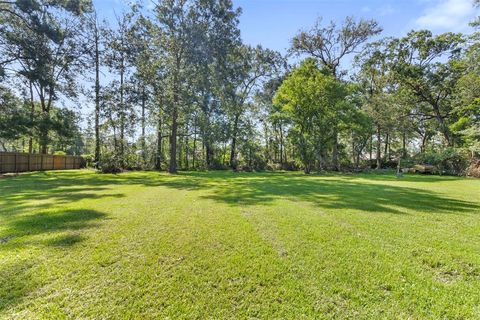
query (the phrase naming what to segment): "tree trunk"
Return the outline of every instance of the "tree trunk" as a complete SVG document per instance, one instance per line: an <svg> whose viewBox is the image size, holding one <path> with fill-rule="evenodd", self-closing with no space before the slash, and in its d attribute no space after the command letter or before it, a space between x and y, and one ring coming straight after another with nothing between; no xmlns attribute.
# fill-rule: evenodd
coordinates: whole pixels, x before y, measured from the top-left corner
<svg viewBox="0 0 480 320"><path fill-rule="evenodd" d="M263 124L264 125L265 139L265 158L267 162L271 161L270 156L270 146L269 141L268 130L267 125L265 120Z"/></svg>
<svg viewBox="0 0 480 320"><path fill-rule="evenodd" d="M31 105L30 114L30 118L31 124L30 129L34 128L33 127L34 116L35 108L34 98L33 91L33 86L31 81L29 82L30 96L30 101ZM33 131L30 131L29 134L29 143L28 152L31 153L33 152Z"/></svg>
<svg viewBox="0 0 480 320"><path fill-rule="evenodd" d="M227 142L225 139L223 146L223 150L222 163L224 167L226 165L227 153Z"/></svg>
<svg viewBox="0 0 480 320"><path fill-rule="evenodd" d="M116 154L118 151L118 145L116 127L115 125L112 126L113 132L114 148Z"/></svg>
<svg viewBox="0 0 480 320"><path fill-rule="evenodd" d="M173 95L173 101L172 122L170 140L170 150L169 173L177 173L177 163L176 159L177 153L177 140L178 118L179 90L178 78L178 74L175 74L174 80ZM177 61L177 68L179 68L180 61Z"/></svg>
<svg viewBox="0 0 480 320"><path fill-rule="evenodd" d="M205 140L205 148L206 164L209 169L213 167L214 151L211 143L207 140L206 142Z"/></svg>
<svg viewBox="0 0 480 320"><path fill-rule="evenodd" d="M213 166L214 156L214 152L211 132L210 117L209 100L209 96L206 92L203 95L203 102L201 106L201 109L203 113L205 120L200 123L201 130L204 143L205 158L206 168L212 168Z"/></svg>
<svg viewBox="0 0 480 320"><path fill-rule="evenodd" d="M99 70L100 66L99 53L99 34L97 26L97 21L95 16L95 25L94 29L95 35L94 34L95 48L95 151L94 160L96 167L100 159L100 131L99 127L100 111L100 85Z"/></svg>
<svg viewBox="0 0 480 320"><path fill-rule="evenodd" d="M279 124L280 136L280 165L283 170L284 166L284 162L286 161L283 156L283 147L284 149L283 142L283 131L281 119Z"/></svg>
<svg viewBox="0 0 480 320"><path fill-rule="evenodd" d="M169 173L177 173L177 163L176 159L177 151L177 134L178 122L177 124L178 116L178 111L176 106L175 105L172 115L172 123L170 139L170 154L169 169Z"/></svg>
<svg viewBox="0 0 480 320"><path fill-rule="evenodd" d="M145 86L142 87L141 106L142 110L141 111L141 145L142 153L143 165L147 164L146 163L146 147L145 134L146 122L145 113L146 105Z"/></svg>
<svg viewBox="0 0 480 320"><path fill-rule="evenodd" d="M239 116L240 116L239 113L237 113L234 118L234 124L232 134L231 151L230 160L230 164L231 168L235 171L237 170L236 151L236 143L238 126Z"/></svg>
<svg viewBox="0 0 480 320"><path fill-rule="evenodd" d="M185 167L188 172L189 169L189 146L188 129L187 131L187 135L185 137Z"/></svg>
<svg viewBox="0 0 480 320"><path fill-rule="evenodd" d="M352 162L355 163L356 152L355 149L355 141L353 135L352 136Z"/></svg>
<svg viewBox="0 0 480 320"><path fill-rule="evenodd" d="M380 126L377 125L377 140L376 157L376 170L381 169L381 135Z"/></svg>
<svg viewBox="0 0 480 320"><path fill-rule="evenodd" d="M161 170L161 163L163 159L162 154L162 142L163 138L162 133L162 119L160 115L158 116L157 133L157 142L155 168L157 170Z"/></svg>
<svg viewBox="0 0 480 320"><path fill-rule="evenodd" d="M333 149L332 156L332 160L333 170L335 171L339 171L338 158L338 133L336 128L335 127L334 138Z"/></svg>
<svg viewBox="0 0 480 320"><path fill-rule="evenodd" d="M123 54L121 60L120 81L120 153L122 168L124 165L124 148L125 128L125 116L124 95L124 61Z"/></svg>
<svg viewBox="0 0 480 320"><path fill-rule="evenodd" d="M371 135L369 141L370 139L369 144L369 157L370 163L373 157L373 135Z"/></svg>
<svg viewBox="0 0 480 320"><path fill-rule="evenodd" d="M388 161L389 159L389 151L388 153L389 147L389 134L387 131L385 139L385 146L384 153L385 161Z"/></svg>
<svg viewBox="0 0 480 320"><path fill-rule="evenodd" d="M421 148L420 146L421 152L422 153L426 152L425 151L428 138L428 134L426 132L422 137Z"/></svg>
<svg viewBox="0 0 480 320"><path fill-rule="evenodd" d="M177 168L183 169L183 136L178 137L178 133L177 135Z"/></svg>
<svg viewBox="0 0 480 320"><path fill-rule="evenodd" d="M197 138L196 136L197 124L197 120L195 117L194 126L193 130L194 130L193 135L193 139L192 162L192 167L195 171L196 155L196 142Z"/></svg>
<svg viewBox="0 0 480 320"><path fill-rule="evenodd" d="M50 116L49 113L49 108L48 104L45 103L45 97L42 93L40 96L40 100L42 111L42 120L43 124L41 125L40 136L40 145L41 145L40 149L42 154L47 154L48 152L48 142L49 124L48 124Z"/></svg>
<svg viewBox="0 0 480 320"><path fill-rule="evenodd" d="M440 110L438 105L433 105L433 110L438 123L439 123L441 131L443 135L448 146L452 146L452 141L451 139L449 130L446 124L445 123L444 117L441 115Z"/></svg>

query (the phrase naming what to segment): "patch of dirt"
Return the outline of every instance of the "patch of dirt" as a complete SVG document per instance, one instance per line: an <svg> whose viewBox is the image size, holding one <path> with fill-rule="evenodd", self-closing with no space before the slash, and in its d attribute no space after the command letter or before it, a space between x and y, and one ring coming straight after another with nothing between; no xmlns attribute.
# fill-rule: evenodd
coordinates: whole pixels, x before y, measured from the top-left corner
<svg viewBox="0 0 480 320"><path fill-rule="evenodd" d="M14 237L12 236L8 236L6 237L0 238L0 244L4 244L6 243Z"/></svg>
<svg viewBox="0 0 480 320"><path fill-rule="evenodd" d="M436 281L446 284L450 284L455 282L461 279L472 281L476 281L480 280L480 267L470 262L466 262L459 259L455 259L447 263L436 259L431 257L421 257L418 251L412 252L414 257L418 257L423 265L433 273L433 276Z"/></svg>
<svg viewBox="0 0 480 320"><path fill-rule="evenodd" d="M449 284L455 282L456 280L460 275L458 271L454 270L452 271L437 271L435 277L436 280L445 284Z"/></svg>

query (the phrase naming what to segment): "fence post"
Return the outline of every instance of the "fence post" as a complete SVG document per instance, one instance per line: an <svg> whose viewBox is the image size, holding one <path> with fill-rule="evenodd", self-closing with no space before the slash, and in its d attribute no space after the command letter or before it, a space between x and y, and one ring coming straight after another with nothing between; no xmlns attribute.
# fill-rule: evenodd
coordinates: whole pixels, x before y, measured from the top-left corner
<svg viewBox="0 0 480 320"><path fill-rule="evenodd" d="M43 171L44 169L44 156L45 155L41 154L40 153L41 161L40 171Z"/></svg>

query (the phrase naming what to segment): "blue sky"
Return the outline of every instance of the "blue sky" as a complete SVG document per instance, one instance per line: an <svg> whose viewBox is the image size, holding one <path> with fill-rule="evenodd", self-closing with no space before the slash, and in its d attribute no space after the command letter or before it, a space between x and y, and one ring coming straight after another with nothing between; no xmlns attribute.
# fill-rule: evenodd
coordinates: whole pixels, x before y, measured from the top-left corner
<svg viewBox="0 0 480 320"><path fill-rule="evenodd" d="M325 22L332 20L339 21L350 15L357 17L372 18L377 20L384 30L381 36L401 36L413 29L427 28L437 33L449 31L469 33L473 30L467 25L479 12L473 8L472 0L368 0L364 1L346 0L233 0L235 6L242 8L243 13L240 19L240 26L242 37L246 43L254 45L259 44L284 53L289 46L290 40L300 29L309 29L318 17L322 17ZM123 0L94 0L99 16L112 19L114 10L120 13L127 2ZM146 0L148 4L152 0Z"/></svg>

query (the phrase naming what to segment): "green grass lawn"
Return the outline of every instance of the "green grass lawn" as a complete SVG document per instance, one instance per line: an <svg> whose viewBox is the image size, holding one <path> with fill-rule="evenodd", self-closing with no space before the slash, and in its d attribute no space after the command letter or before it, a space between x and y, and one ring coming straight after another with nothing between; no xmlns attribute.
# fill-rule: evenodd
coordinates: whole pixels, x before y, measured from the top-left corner
<svg viewBox="0 0 480 320"><path fill-rule="evenodd" d="M102 175L86 170L23 174L17 177L0 179L0 318L36 319L41 318L137 318L141 319L176 318L194 319L215 318L307 319L316 318L433 318L480 319L480 180L447 177L410 175L398 180L393 174L331 175L308 176L298 173L184 173L174 176L158 173L135 172L118 175Z"/></svg>

